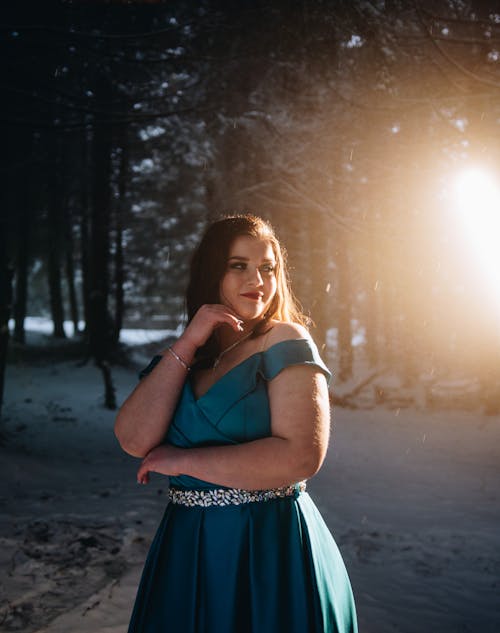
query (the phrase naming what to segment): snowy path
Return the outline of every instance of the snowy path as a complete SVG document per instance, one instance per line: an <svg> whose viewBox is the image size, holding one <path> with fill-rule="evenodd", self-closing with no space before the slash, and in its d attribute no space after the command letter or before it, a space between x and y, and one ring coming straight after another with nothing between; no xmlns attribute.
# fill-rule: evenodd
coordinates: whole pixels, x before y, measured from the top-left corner
<svg viewBox="0 0 500 633"><path fill-rule="evenodd" d="M403 409L399 414L382 408L370 411L335 411L333 439L327 462L308 487L339 544L351 577L358 606L361 633L499 633L500 623L500 418L460 412L428 413ZM8 366L4 414L10 438L7 449L2 449L0 489L0 562L2 569L0 615L0 631L63 633L125 633L144 556L165 505L165 483L158 475L148 488L135 485L135 460L121 453L112 434L113 414L101 408L102 388L98 371L92 366L77 368L71 362L46 366ZM120 402L135 382L135 373L118 368L115 372Z"/></svg>

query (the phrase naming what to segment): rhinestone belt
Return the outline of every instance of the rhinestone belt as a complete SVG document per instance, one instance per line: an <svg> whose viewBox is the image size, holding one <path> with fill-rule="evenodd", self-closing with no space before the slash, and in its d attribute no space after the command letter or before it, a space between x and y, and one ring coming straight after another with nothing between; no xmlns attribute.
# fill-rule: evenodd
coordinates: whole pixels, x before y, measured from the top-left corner
<svg viewBox="0 0 500 633"><path fill-rule="evenodd" d="M306 482L304 481L298 483L283 487L265 490L255 490L255 491L231 488L227 489L190 490L171 487L168 494L171 503L192 507L199 506L203 507L237 505L248 503L267 501L280 498L291 497L296 497L306 489Z"/></svg>

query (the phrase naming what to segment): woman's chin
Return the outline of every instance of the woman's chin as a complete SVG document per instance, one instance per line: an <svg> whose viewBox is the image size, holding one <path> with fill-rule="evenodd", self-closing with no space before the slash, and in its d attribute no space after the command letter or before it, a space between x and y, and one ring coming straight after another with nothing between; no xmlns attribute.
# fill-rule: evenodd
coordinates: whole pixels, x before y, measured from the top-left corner
<svg viewBox="0 0 500 633"><path fill-rule="evenodd" d="M264 313L259 313L259 314L251 316L252 317L242 318L243 321L246 326L250 326L252 327L258 324L264 317Z"/></svg>
<svg viewBox="0 0 500 633"><path fill-rule="evenodd" d="M236 315L240 320L249 325L254 325L264 318L265 312L268 306L258 304L250 305L246 302L236 303L230 303L224 300L223 304L228 306Z"/></svg>

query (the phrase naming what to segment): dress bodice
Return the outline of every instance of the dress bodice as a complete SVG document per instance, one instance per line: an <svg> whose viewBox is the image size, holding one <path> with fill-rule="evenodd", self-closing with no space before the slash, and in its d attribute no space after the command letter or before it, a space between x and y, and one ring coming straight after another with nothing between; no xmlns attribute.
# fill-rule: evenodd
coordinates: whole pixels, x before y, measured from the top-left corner
<svg viewBox="0 0 500 633"><path fill-rule="evenodd" d="M269 436L271 432L270 410L267 388L267 383L288 366L297 365L306 365L313 366L321 371L329 382L331 375L322 360L314 343L308 339L292 339L277 343L263 351L255 353L231 369L209 388L200 398L196 399L191 382L188 377L183 387L165 441L173 445L185 448L215 445L226 445L242 443ZM176 487L193 488L214 488L213 484L187 476L170 477L170 483ZM150 372L161 357L155 357L149 367L141 373L141 377Z"/></svg>

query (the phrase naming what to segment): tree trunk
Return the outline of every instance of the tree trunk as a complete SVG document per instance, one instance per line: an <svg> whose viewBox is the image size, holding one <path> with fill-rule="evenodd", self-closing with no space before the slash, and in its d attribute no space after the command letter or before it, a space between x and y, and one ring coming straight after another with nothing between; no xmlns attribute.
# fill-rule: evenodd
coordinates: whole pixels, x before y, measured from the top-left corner
<svg viewBox="0 0 500 633"><path fill-rule="evenodd" d="M90 280L89 269L89 251L90 247L89 224L89 210L90 206L89 183L91 176L89 165L90 161L89 157L91 142L88 133L85 133L82 142L82 159L84 178L81 191L80 241L81 264L82 276L82 301L84 320L85 324L84 331L88 335L89 313Z"/></svg>
<svg viewBox="0 0 500 633"><path fill-rule="evenodd" d="M0 265L0 417L2 411L7 353L9 334L8 322L10 315L12 295L12 270L8 265L6 259L2 258Z"/></svg>
<svg viewBox="0 0 500 633"><path fill-rule="evenodd" d="M338 341L339 363L339 372L338 377L341 382L345 381L352 377L353 367L352 332L351 317L352 313L351 280L350 262L348 253L347 236L344 232L338 231L338 245L336 251L336 257L338 280Z"/></svg>
<svg viewBox="0 0 500 633"><path fill-rule="evenodd" d="M72 218L69 209L66 207L65 220L65 253L66 275L68 290L68 294L70 306L70 312L74 330L74 337L79 333L79 328L78 307L75 286L74 273L73 250Z"/></svg>
<svg viewBox="0 0 500 633"><path fill-rule="evenodd" d="M90 294L89 265L89 227L88 208L84 206L81 211L80 228L81 270L82 268L82 301L85 325L84 330L88 335L89 319L89 298Z"/></svg>
<svg viewBox="0 0 500 633"><path fill-rule="evenodd" d="M366 267L367 274L366 281L367 303L365 315L366 347L366 352L369 363L371 367L377 366L379 359L379 301L381 289L381 284L377 241L373 237L375 234L375 222L372 216L369 221L370 229L364 242L367 254ZM371 213L373 217L374 210L372 208Z"/></svg>
<svg viewBox="0 0 500 633"><path fill-rule="evenodd" d="M485 356L485 366L481 373L480 381L481 397L484 407L484 413L487 415L496 415L500 414L500 348L498 341L494 341L491 348L487 352Z"/></svg>
<svg viewBox="0 0 500 633"><path fill-rule="evenodd" d="M311 281L311 301L310 306L312 318L315 324L312 333L320 352L323 352L326 346L327 316L328 290L328 256L327 247L328 233L324 216L321 212L309 213L309 228L308 232L310 241L309 248L310 257L309 262L309 277Z"/></svg>
<svg viewBox="0 0 500 633"><path fill-rule="evenodd" d="M303 307L305 312L309 313L309 309L312 302L311 295L309 270L306 264L311 242L308 231L303 229L308 225L307 211L301 210L295 210L291 213L284 204L282 209L278 204L273 216L273 222L278 230L278 235L287 251L288 266L294 294Z"/></svg>
<svg viewBox="0 0 500 633"><path fill-rule="evenodd" d="M27 309L28 275L29 250L31 226L31 219L29 211L26 205L27 202L25 198L23 207L20 211L18 218L17 235L17 252L16 271L15 300L13 310L15 325L13 338L17 343L25 344L25 330L24 326Z"/></svg>
<svg viewBox="0 0 500 633"><path fill-rule="evenodd" d="M105 406L111 409L116 408L116 399L108 361L112 352L113 342L113 322L108 312L109 274L109 239L111 191L110 193L111 169L112 132L109 124L97 122L94 128L92 148L93 184L91 218L91 236L89 270L89 350L97 365L102 371L105 384ZM101 98L107 94L106 86L101 85L99 92Z"/></svg>
<svg viewBox="0 0 500 633"><path fill-rule="evenodd" d="M65 338L64 325L64 315L62 299L60 261L60 248L57 239L49 239L48 250L48 278L50 298L51 313L53 322L53 336L57 338ZM57 223L57 215L53 211L49 211L49 224L51 228L49 234L54 238L58 230L56 227Z"/></svg>
<svg viewBox="0 0 500 633"><path fill-rule="evenodd" d="M380 359L384 365L396 369L399 364L398 354L399 336L399 321L396 314L398 309L397 294L395 287L395 281L394 270L396 263L393 246L382 240L379 246L384 254L384 258L381 264L382 271L380 284L378 286L380 305L380 314L379 331L383 344L380 351Z"/></svg>
<svg viewBox="0 0 500 633"><path fill-rule="evenodd" d="M7 244L8 240L7 235L9 226L8 215L8 207L10 200L5 187L0 192L0 298L0 419L2 409L4 389L5 373L9 335L9 319L11 311L12 297L12 282L13 272L9 262L7 251Z"/></svg>
<svg viewBox="0 0 500 633"><path fill-rule="evenodd" d="M47 248L48 262L48 277L51 312L53 323L53 336L57 338L65 338L64 325L64 316L62 292L61 265L63 218L62 188L64 184L61 177L62 160L60 139L53 139L53 178L51 184L52 190L49 195L48 218L48 243Z"/></svg>
<svg viewBox="0 0 500 633"><path fill-rule="evenodd" d="M410 269L405 276L406 286L401 289L402 299L401 303L402 315L401 340L402 360L401 364L402 386L409 387L416 384L418 376L418 362L424 346L422 331L423 314L420 318L422 302L420 292L420 282L417 271L418 267L418 259L409 247L400 255L403 262L406 255L406 260L410 265ZM416 230L409 225L408 230L415 236Z"/></svg>
<svg viewBox="0 0 500 633"><path fill-rule="evenodd" d="M123 285L124 281L123 252L122 233L123 235L122 216L125 202L128 167L128 156L126 144L125 143L121 149L118 188L118 204L116 205L115 216L116 221L115 226L115 302L114 329L114 344L118 345L120 333L123 325L124 307L124 298Z"/></svg>

